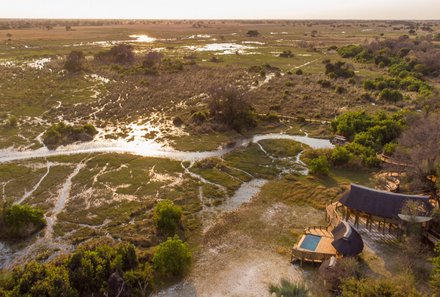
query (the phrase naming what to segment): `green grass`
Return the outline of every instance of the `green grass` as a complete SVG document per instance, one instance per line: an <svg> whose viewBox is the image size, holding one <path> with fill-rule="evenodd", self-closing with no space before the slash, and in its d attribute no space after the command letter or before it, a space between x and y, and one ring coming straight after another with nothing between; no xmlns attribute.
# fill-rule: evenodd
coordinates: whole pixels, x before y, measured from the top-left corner
<svg viewBox="0 0 440 297"><path fill-rule="evenodd" d="M20 198L24 195L26 191L30 191L39 180L46 172L46 168L37 169L33 169L29 167L23 165L17 164L8 163L4 164L0 164L0 181L3 185L5 199L14 201Z"/></svg>
<svg viewBox="0 0 440 297"><path fill-rule="evenodd" d="M191 171L202 176L202 177L211 182L217 184L224 186L228 191L228 194L231 195L239 188L242 182L241 180L237 179L217 168L204 169L196 168L192 168Z"/></svg>
<svg viewBox="0 0 440 297"><path fill-rule="evenodd" d="M272 166L273 164L272 160L263 153L257 144L252 144L245 149L237 150L229 154L224 157L226 164L230 167L234 167L243 170L247 172L255 177L266 178L272 178L280 172Z"/></svg>
<svg viewBox="0 0 440 297"><path fill-rule="evenodd" d="M94 100L92 97L94 94L93 90L97 84L93 80L87 79L82 74L74 75L64 75L57 73L62 69L56 69L52 72L45 68L40 70L29 68L22 70L19 68L5 68L0 73L0 96L2 99L0 102L1 109L17 116L40 116L45 112L58 105L57 101L61 101L63 106L71 106L76 103L90 102ZM103 86L98 87L102 90Z"/></svg>
<svg viewBox="0 0 440 297"><path fill-rule="evenodd" d="M269 155L279 158L283 158L294 157L303 150L302 146L300 143L290 140L282 140L284 139L277 140L267 139L259 141L260 144Z"/></svg>

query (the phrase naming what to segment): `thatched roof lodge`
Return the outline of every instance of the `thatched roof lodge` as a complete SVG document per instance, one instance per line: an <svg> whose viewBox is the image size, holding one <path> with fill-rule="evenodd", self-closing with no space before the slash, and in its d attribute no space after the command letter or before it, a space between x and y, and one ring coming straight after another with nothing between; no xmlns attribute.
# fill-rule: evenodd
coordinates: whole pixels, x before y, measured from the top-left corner
<svg viewBox="0 0 440 297"><path fill-rule="evenodd" d="M358 185L352 183L350 190L343 195L339 200L345 211L344 219L348 221L353 216L355 226L359 226L360 219L365 219L366 227L371 230L371 226L375 221L381 227L384 233L388 223L388 231L398 230L403 219L402 210L408 201L415 201L421 206L420 217L427 217L433 208L429 196L413 195L381 191Z"/></svg>
<svg viewBox="0 0 440 297"><path fill-rule="evenodd" d="M350 190L341 197L339 201L341 204L354 211L364 212L365 213L380 217L397 219L404 205L408 200L419 201L425 207L428 212L432 209L429 196L411 195L381 191L366 187L354 184L352 184Z"/></svg>

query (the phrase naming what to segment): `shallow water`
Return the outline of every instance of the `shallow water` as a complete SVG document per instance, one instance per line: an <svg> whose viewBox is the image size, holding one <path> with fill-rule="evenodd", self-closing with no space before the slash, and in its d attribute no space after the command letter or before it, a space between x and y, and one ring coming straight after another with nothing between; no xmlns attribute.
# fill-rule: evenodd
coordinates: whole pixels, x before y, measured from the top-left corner
<svg viewBox="0 0 440 297"><path fill-rule="evenodd" d="M42 59L37 59L32 61L32 62L27 63L27 66L35 69L39 69L40 70L44 68L45 64L49 63L51 60L51 58L40 58Z"/></svg>
<svg viewBox="0 0 440 297"><path fill-rule="evenodd" d="M27 150L21 151L14 149L6 149L0 150L0 163L37 158L56 156L80 154L93 153L125 153L148 157L160 157L183 161L194 161L214 157L220 157L239 147L244 147L252 142L256 142L267 139L287 139L296 141L307 145L314 149L329 148L333 147L329 140L313 138L308 136L291 135L278 133L272 133L268 134L262 134L256 135L250 138L245 138L238 141L231 147L220 148L219 150L191 152L179 151L159 143L155 140L148 140L128 141L124 139L112 140L101 139L94 141L61 146L55 150L50 150L45 147L40 148L36 150Z"/></svg>
<svg viewBox="0 0 440 297"><path fill-rule="evenodd" d="M149 36L147 35L129 35L130 38L134 38L136 40L130 40L130 42L146 43L150 43L155 41L158 39Z"/></svg>
<svg viewBox="0 0 440 297"><path fill-rule="evenodd" d="M234 194L233 196L229 198L226 202L218 206L218 209L225 211L231 211L240 207L244 203L249 202L255 195L259 193L261 189L268 181L264 179L252 179L251 181L243 183L240 187Z"/></svg>
<svg viewBox="0 0 440 297"><path fill-rule="evenodd" d="M183 48L196 51L211 51L220 52L220 54L235 54L237 53L242 54L246 53L245 50L254 49L256 47L241 44L233 43L210 43L212 44L208 44L201 46L183 46Z"/></svg>

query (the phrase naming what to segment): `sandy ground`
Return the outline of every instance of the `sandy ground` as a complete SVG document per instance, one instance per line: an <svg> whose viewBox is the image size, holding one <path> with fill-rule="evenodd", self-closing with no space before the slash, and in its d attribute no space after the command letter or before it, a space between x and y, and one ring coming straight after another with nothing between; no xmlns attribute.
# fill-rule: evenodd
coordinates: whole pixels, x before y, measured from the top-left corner
<svg viewBox="0 0 440 297"><path fill-rule="evenodd" d="M287 250L279 246L273 239L275 234L286 233L293 227L308 220L303 216L308 216L309 221L317 222L322 215L319 211L309 207L293 206L288 206L282 203L275 203L263 206L255 199L233 212L225 214L221 217L217 221L204 235L202 249L194 255L194 264L190 273L186 280L160 293L155 296L186 297L216 297L224 296L257 297L270 296L268 289L270 284L277 284L283 278L293 281L303 281L303 270L289 262L290 258ZM248 229L254 222L257 227ZM261 222L265 223L263 228L258 227Z"/></svg>
<svg viewBox="0 0 440 297"><path fill-rule="evenodd" d="M302 278L302 273L291 265L285 257L270 251L251 250L239 251L218 257L214 257L214 263L219 263L221 269L217 271L208 267L206 274L200 274L195 283L195 289L199 296L269 296L268 285L272 283L278 283L281 278L285 278L295 282ZM231 258L235 260L231 261L227 261L223 262L222 260L227 260Z"/></svg>
<svg viewBox="0 0 440 297"><path fill-rule="evenodd" d="M251 297L262 296L270 296L268 289L269 284L274 283L278 283L281 278L285 278L294 281L302 280L302 272L297 268L290 264L287 257L283 256L271 251L264 251L256 249L247 249L243 250L233 249L226 252L222 252L217 250L210 250L204 256L209 258L198 262L187 280L174 286L158 295L159 296L200 297L209 296L213 297L230 296Z"/></svg>

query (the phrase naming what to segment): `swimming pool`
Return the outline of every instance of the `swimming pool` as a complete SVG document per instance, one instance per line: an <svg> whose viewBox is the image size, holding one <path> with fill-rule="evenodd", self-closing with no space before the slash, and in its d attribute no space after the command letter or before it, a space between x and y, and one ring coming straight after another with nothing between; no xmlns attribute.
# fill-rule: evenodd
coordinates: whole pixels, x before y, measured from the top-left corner
<svg viewBox="0 0 440 297"><path fill-rule="evenodd" d="M300 246L300 248L312 251L315 251L317 247L320 240L321 240L321 236L314 235L308 234L309 235L305 235L305 237L302 242Z"/></svg>

